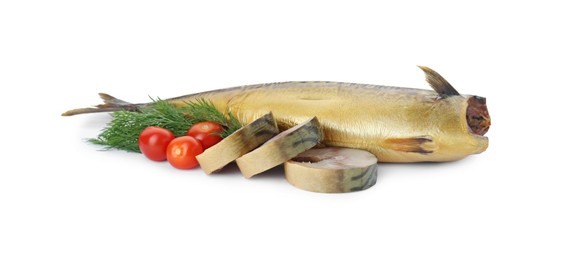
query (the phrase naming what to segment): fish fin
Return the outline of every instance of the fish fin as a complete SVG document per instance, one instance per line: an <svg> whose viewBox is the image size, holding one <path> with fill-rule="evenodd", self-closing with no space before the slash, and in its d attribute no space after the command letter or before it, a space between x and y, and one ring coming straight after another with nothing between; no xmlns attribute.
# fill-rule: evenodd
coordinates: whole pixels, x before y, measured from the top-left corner
<svg viewBox="0 0 568 260"><path fill-rule="evenodd" d="M426 80L433 89L442 97L457 95L460 95L456 89L452 87L450 83L446 80L438 73L432 69L428 67L424 66L418 66L419 68L423 70L426 75Z"/></svg>
<svg viewBox="0 0 568 260"><path fill-rule="evenodd" d="M121 100L114 97L108 94L104 93L99 93L100 98L103 100L104 104L96 106L99 107L101 107L105 105L113 106L114 105L119 105L117 106L126 105L132 105L132 103Z"/></svg>
<svg viewBox="0 0 568 260"><path fill-rule="evenodd" d="M417 136L419 137L401 138L392 138L386 139L383 145L383 148L404 152L408 152L426 154L432 153L437 148L431 136Z"/></svg>
<svg viewBox="0 0 568 260"><path fill-rule="evenodd" d="M62 116L70 116L80 114L90 113L107 112L119 111L123 110L132 111L138 111L140 104L133 104L116 98L112 96L105 93L99 93L99 95L103 101L103 104L96 105L95 107L82 108L74 109L62 113Z"/></svg>

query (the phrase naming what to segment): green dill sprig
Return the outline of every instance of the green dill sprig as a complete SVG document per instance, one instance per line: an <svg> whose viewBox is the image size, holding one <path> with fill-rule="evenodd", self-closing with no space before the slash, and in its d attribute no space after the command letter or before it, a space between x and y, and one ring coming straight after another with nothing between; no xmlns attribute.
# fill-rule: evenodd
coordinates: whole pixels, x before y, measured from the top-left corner
<svg viewBox="0 0 568 260"><path fill-rule="evenodd" d="M138 112L128 111L118 111L112 113L112 119L96 138L88 139L91 143L105 146L105 149L116 149L134 152L140 152L138 145L138 138L141 132L148 126L158 126L172 131L176 137L185 135L190 127L199 122L208 121L212 121L217 123L224 127L224 131L219 135L224 138L240 128L241 125L233 114L228 111L226 115L217 110L211 102L204 99L200 99L190 102L186 102L186 107L176 107L170 103L160 99L155 99L150 105L140 108Z"/></svg>
<svg viewBox="0 0 568 260"><path fill-rule="evenodd" d="M191 125L201 122L207 121L211 121L215 122L219 124L224 127L224 132L220 133L220 136L224 138L231 134L237 130L242 126L235 116L231 112L227 112L227 115L225 115L218 110L211 102L202 98L194 101L186 102L185 101L186 107L179 108L183 113L187 115L191 121Z"/></svg>

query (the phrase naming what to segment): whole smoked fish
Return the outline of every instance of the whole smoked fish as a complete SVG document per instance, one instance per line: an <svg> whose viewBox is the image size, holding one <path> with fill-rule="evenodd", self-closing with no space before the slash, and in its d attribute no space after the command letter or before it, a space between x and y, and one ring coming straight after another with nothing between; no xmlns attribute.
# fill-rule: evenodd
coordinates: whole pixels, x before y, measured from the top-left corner
<svg viewBox="0 0 568 260"><path fill-rule="evenodd" d="M244 125L272 111L280 130L287 129L314 116L318 118L324 133L323 145L362 149L373 153L380 162L405 162L452 161L485 151L488 146L488 138L484 136L490 127L491 122L485 98L472 95L461 95L438 73L428 67L418 66L425 72L427 81L435 91L385 86L335 82L285 82L242 86L199 93L172 98L166 100L177 106L184 106L185 102L203 98L211 102L221 111L231 111ZM124 110L135 111L152 103L132 104L118 99L106 94L99 94L105 103L96 107L75 109L63 113L64 116L86 113L103 112Z"/></svg>

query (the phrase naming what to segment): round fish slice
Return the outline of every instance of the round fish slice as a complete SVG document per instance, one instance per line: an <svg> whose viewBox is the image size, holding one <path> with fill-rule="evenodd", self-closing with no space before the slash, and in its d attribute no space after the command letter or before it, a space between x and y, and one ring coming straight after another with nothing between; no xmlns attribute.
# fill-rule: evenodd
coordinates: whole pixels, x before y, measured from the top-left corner
<svg viewBox="0 0 568 260"><path fill-rule="evenodd" d="M323 140L323 134L316 116L281 133L269 140L261 146L249 153L244 155L236 160L238 166L244 176L248 178L263 172L281 164L303 152L313 147Z"/></svg>
<svg viewBox="0 0 568 260"><path fill-rule="evenodd" d="M212 173L219 170L223 167L245 154L251 151L279 133L279 131L274 119L272 113L269 113L244 126L215 145L207 149L201 154L196 157L202 169L208 174Z"/></svg>
<svg viewBox="0 0 568 260"><path fill-rule="evenodd" d="M377 159L375 155L363 150L349 148L331 147L321 148L312 149L302 153L285 163L285 176L288 182L294 186L301 189L314 192L331 193L339 193L357 191L368 189L376 183L377 177Z"/></svg>

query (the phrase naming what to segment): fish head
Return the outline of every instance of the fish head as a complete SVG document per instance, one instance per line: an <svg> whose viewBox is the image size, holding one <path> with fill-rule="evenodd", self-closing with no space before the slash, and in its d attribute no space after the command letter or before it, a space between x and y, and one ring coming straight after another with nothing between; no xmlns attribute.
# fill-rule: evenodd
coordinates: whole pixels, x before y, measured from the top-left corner
<svg viewBox="0 0 568 260"><path fill-rule="evenodd" d="M486 103L486 98L475 95L462 95L446 80L438 73L430 68L423 66L418 67L424 71L426 76L426 80L437 94L434 103L441 106L436 106L442 108L437 118L443 119L442 120L440 129L447 134L446 146L449 148L446 152L455 153L455 157L460 157L461 152L464 158L469 153L480 153L486 150L488 146L488 138L484 136L488 131L491 125L491 121ZM450 132L453 134L446 133Z"/></svg>
<svg viewBox="0 0 568 260"><path fill-rule="evenodd" d="M483 152L488 148L489 140L485 135L489 130L491 122L485 98L473 95L455 95L435 100L432 109L427 112L424 116L430 123L426 125L427 129L424 132L423 136L428 136L432 141L426 140L420 143L421 150L426 151L427 161L431 161L450 160L458 160L466 157L472 154L478 154Z"/></svg>
<svg viewBox="0 0 568 260"><path fill-rule="evenodd" d="M474 154L483 152L487 149L489 141L485 135L488 131L491 125L491 121L486 102L486 98L475 95L460 95L454 97L459 100L462 105L458 117L458 130L455 136L459 141L455 141L455 149Z"/></svg>

